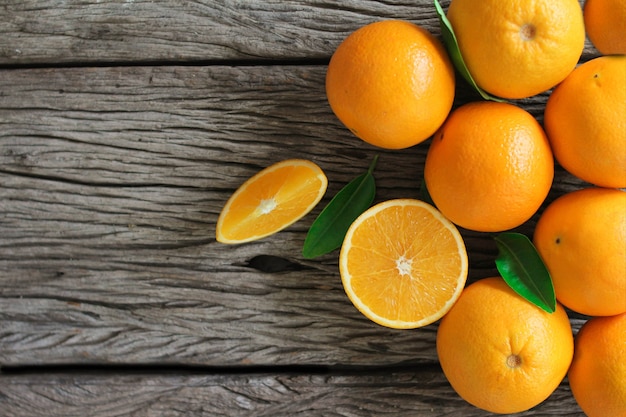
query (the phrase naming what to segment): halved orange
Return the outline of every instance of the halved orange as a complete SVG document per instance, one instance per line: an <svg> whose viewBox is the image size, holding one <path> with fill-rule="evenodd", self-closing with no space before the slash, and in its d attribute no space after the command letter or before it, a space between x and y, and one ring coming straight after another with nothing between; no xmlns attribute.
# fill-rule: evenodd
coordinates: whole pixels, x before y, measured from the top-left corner
<svg viewBox="0 0 626 417"><path fill-rule="evenodd" d="M311 211L322 198L326 190L328 182L326 177L320 167L311 161L300 159L289 159L274 164L257 173L241 185L233 194L226 203L219 216L216 228L216 238L219 242L233 244L254 241L273 234L291 225Z"/></svg>
<svg viewBox="0 0 626 417"><path fill-rule="evenodd" d="M367 210L356 219L347 231L340 253L340 272L344 288L349 298L357 309L372 321L386 327L404 329L423 327L438 320L452 307L464 288L468 272L468 260L465 244L457 228L434 207L422 201L411 199L396 199L380 203Z"/></svg>

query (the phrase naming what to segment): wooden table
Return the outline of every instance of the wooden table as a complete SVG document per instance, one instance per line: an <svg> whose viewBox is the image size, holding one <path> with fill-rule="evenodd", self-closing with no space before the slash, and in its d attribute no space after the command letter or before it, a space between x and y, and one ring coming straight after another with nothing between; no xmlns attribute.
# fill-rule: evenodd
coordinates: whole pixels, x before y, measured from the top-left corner
<svg viewBox="0 0 626 417"><path fill-rule="evenodd" d="M378 153L376 202L399 197L418 197L428 142L403 151L381 151L358 140L334 117L325 98L324 79L329 56L348 34L364 24L381 19L408 19L440 35L436 13L431 1L309 0L154 0L3 0L0 8L0 416L300 416L479 416L490 415L463 402L450 387L438 365L435 347L436 324L417 330L390 330L374 324L357 312L345 295L339 277L336 252L312 261L300 255L305 233L318 212L344 184L364 171ZM329 177L329 189L320 206L286 231L260 241L233 247L215 242L215 221L226 199L247 178L268 164L289 158L307 158L319 164ZM488 235L463 231L470 255L470 281L496 274L495 245ZM521 416L582 415L565 381L547 401ZM546 202L585 185L557 167L554 187ZM518 103L541 120L547 93ZM456 105L478 98L460 80ZM536 216L518 230L531 236ZM587 42L582 61L598 55ZM585 318L572 315L573 328L576 332Z"/></svg>

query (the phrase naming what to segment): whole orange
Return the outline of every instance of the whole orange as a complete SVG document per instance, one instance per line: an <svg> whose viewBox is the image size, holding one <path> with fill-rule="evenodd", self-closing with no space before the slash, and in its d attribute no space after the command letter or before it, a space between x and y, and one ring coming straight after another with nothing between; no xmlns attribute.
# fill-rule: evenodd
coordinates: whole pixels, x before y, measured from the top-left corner
<svg viewBox="0 0 626 417"><path fill-rule="evenodd" d="M456 36L460 51L470 73L478 85L486 91L500 97L514 99L528 97L546 91L564 79L575 67L584 48L585 34L583 14L578 0L451 0L447 14Z"/></svg>
<svg viewBox="0 0 626 417"><path fill-rule="evenodd" d="M502 231L516 227L528 220L537 211L550 190L554 173L553 156L543 129L531 114L519 107L511 104L484 101L465 104L454 110L444 124L435 134L426 157L424 176L427 188L433 201L440 211L454 223L467 229L486 232Z"/></svg>
<svg viewBox="0 0 626 417"><path fill-rule="evenodd" d="M626 54L626 38L625 34L626 26L626 2L623 0L586 0L584 7L584 19L587 35L596 48L603 54L607 55L612 54Z"/></svg>
<svg viewBox="0 0 626 417"><path fill-rule="evenodd" d="M426 29L406 21L388 20L369 24L353 32L338 46L329 63L326 78L326 93L331 108L340 121L358 137L375 146L391 149L407 148L423 141L430 137L443 122L451 109L455 92L455 80L454 69L443 45Z"/></svg>
<svg viewBox="0 0 626 417"><path fill-rule="evenodd" d="M499 276L479 280L466 287L453 307L441 320L437 334L437 351L444 374L456 392L464 399L475 406L494 413L513 413L525 411L545 400L559 385L565 376L572 359L574 342L569 319L563 307L558 304L554 313L547 313L524 299L515 292Z"/></svg>
<svg viewBox="0 0 626 417"><path fill-rule="evenodd" d="M626 187L626 55L599 57L586 62L575 69L551 94L546 104L544 119L544 125L556 159L566 170L581 179L599 186L619 188Z"/></svg>
<svg viewBox="0 0 626 417"><path fill-rule="evenodd" d="M581 328L575 339L574 357L568 375L569 382L572 393L579 405L588 417L626 417L626 313L616 316L591 318Z"/></svg>
<svg viewBox="0 0 626 417"><path fill-rule="evenodd" d="M593 316L615 315L626 312L626 192L619 190L592 187L568 193L558 198L549 205L541 215L536 226L533 239L536 247L551 275L557 299L563 304L576 312Z"/></svg>

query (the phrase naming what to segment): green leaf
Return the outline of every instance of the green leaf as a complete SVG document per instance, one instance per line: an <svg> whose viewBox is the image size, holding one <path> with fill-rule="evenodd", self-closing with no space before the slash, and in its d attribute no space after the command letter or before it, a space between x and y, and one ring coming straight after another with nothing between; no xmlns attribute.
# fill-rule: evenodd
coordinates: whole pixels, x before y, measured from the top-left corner
<svg viewBox="0 0 626 417"><path fill-rule="evenodd" d="M556 308L556 299L553 284L550 274L532 242L525 235L518 233L502 233L494 237L499 251L496 261L496 266L502 277L513 290L526 299L549 313L553 313Z"/></svg>
<svg viewBox="0 0 626 417"><path fill-rule="evenodd" d="M438 0L434 0L435 7L438 15L444 44L456 69L461 75L470 85L483 99L488 100L502 102L506 102L506 100L490 95L476 84L467 67L461 54L455 34L452 27L443 10Z"/></svg>
<svg viewBox="0 0 626 417"><path fill-rule="evenodd" d="M311 226L305 239L302 253L304 257L310 259L330 252L340 247L349 227L359 215L369 208L374 199L376 189L373 172L379 156L375 156L367 172L354 179L340 190L322 211Z"/></svg>

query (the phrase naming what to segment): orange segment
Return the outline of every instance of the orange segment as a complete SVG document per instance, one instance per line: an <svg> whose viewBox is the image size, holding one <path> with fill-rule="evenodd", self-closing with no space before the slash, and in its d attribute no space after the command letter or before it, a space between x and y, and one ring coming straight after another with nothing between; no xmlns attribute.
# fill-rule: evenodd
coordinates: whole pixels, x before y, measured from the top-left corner
<svg viewBox="0 0 626 417"><path fill-rule="evenodd" d="M452 306L461 293L467 279L468 265L466 249L460 234L454 225L432 206L419 200L407 199L396 199L377 204L358 217L348 230L340 254L340 271L344 288L348 296L357 309L372 321L384 326L401 329L416 328L431 324L443 316Z"/></svg>
<svg viewBox="0 0 626 417"><path fill-rule="evenodd" d="M260 239L275 233L291 225L312 210L322 198L326 190L328 181L322 170L313 162L300 159L290 159L275 164L261 171L249 179L235 191L225 205L218 219L216 230L216 239L223 243L242 243Z"/></svg>

